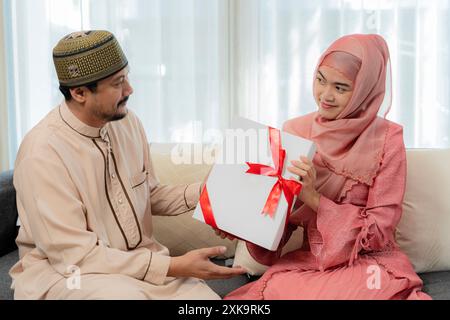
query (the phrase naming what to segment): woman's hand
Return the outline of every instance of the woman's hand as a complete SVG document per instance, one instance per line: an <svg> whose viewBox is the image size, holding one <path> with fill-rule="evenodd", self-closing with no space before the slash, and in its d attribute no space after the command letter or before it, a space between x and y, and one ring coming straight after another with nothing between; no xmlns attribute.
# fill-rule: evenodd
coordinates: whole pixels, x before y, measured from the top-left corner
<svg viewBox="0 0 450 320"><path fill-rule="evenodd" d="M307 205L316 212L317 212L319 205L320 195L315 188L316 178L316 171L312 162L307 157L301 156L300 161L296 160L291 161L292 166L288 167L287 170L291 173L297 175L303 186L301 191L298 197L298 199Z"/></svg>
<svg viewBox="0 0 450 320"><path fill-rule="evenodd" d="M223 239L228 238L229 240L233 240L237 238L219 229L214 228L212 227L215 232L217 236L221 237Z"/></svg>

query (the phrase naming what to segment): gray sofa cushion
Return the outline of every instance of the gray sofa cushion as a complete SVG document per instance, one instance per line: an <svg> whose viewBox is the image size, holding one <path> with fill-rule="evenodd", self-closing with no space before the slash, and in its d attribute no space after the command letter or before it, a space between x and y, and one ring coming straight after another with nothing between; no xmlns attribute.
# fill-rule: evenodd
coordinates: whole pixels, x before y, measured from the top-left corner
<svg viewBox="0 0 450 320"><path fill-rule="evenodd" d="M437 272L423 273L419 274L420 278L424 281L424 285L423 291L430 295L433 299L438 300L450 300L450 271L444 271L442 272Z"/></svg>
<svg viewBox="0 0 450 320"><path fill-rule="evenodd" d="M11 278L9 275L9 271L12 266L18 261L18 251L16 250L0 258L0 300L13 300L13 292L10 288L11 284Z"/></svg>
<svg viewBox="0 0 450 320"><path fill-rule="evenodd" d="M16 249L15 239L17 235L17 229L16 225L17 221L17 217L16 194L12 183L13 175L13 171L8 171L0 174L0 257Z"/></svg>

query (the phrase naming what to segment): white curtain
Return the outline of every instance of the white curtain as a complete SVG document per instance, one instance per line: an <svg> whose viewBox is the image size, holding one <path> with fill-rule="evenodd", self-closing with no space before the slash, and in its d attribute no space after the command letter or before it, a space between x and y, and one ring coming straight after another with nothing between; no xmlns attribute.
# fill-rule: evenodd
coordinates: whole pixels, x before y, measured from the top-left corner
<svg viewBox="0 0 450 320"><path fill-rule="evenodd" d="M317 1L281 0L2 0L4 5L9 87L10 100L9 108L12 160L23 136L61 100L51 56L52 48L62 36L73 31L83 29L107 29L115 33L124 48L131 65L131 79L135 92L129 103L143 122L150 140L156 142L198 142L202 140L207 129L224 129L232 117L238 115L279 127L287 119L313 111L315 107L312 95L313 69L322 51L339 36L351 33L378 33L385 37L390 47L392 64L393 104L389 118L404 125L406 147L450 147L449 64L450 15L449 0L409 0L397 1L375 0L323 0Z"/></svg>
<svg viewBox="0 0 450 320"><path fill-rule="evenodd" d="M10 168L9 163L9 158L8 156L9 152L8 129L8 111L7 90L6 71L6 66L5 47L0 45L0 173ZM4 34L7 33L3 31L4 25L0 23L0 44L5 43ZM3 16L3 6L0 1L0 21Z"/></svg>

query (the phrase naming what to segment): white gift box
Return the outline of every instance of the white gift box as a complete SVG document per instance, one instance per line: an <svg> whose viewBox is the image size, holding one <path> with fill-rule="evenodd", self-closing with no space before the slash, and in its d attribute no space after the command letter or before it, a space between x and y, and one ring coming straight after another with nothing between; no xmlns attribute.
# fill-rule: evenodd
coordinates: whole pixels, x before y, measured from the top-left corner
<svg viewBox="0 0 450 320"><path fill-rule="evenodd" d="M262 212L270 193L279 179L276 177L247 173L249 166L247 162L275 167L273 162L269 139L269 127L243 118L238 118L233 121L232 130L227 130L224 138L224 142L216 158L217 162L213 167L210 173L206 185L207 193L215 222L218 228L237 237L273 251L277 249L283 233L287 217L288 203L283 191L273 216ZM302 155L312 159L315 152L315 146L313 142L281 131L281 148L287 151L282 172L282 176L287 179L295 179L295 177L287 171L287 167L291 165L289 160L298 160ZM205 218L201 203L196 208L193 217L205 223Z"/></svg>

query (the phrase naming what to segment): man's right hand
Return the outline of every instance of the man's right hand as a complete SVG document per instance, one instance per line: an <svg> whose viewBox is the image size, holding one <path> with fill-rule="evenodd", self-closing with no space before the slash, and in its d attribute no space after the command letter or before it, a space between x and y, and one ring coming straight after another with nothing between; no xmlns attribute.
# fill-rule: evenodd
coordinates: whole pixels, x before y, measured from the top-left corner
<svg viewBox="0 0 450 320"><path fill-rule="evenodd" d="M227 279L247 272L248 271L241 267L234 267L232 268L219 266L210 261L209 258L223 254L226 250L226 247L213 247L207 248L193 250L179 257L172 257L167 275L173 277L193 277L206 280L209 279Z"/></svg>

